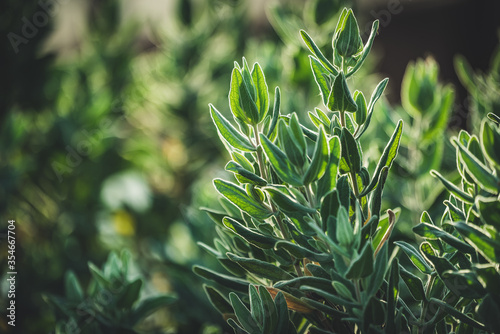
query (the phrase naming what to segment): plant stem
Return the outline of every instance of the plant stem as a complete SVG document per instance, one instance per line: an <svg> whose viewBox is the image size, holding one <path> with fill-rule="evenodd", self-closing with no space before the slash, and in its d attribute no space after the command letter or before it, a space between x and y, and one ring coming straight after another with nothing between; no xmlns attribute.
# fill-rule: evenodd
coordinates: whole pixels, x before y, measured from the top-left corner
<svg viewBox="0 0 500 334"><path fill-rule="evenodd" d="M422 311L418 324L418 334L423 334L424 332L424 328L423 324L425 323L425 315L426 315L429 302L428 303L430 293L436 277L436 273L432 273L430 278L426 287L425 295L425 299L422 302Z"/></svg>
<svg viewBox="0 0 500 334"><path fill-rule="evenodd" d="M353 171L352 170L350 174L352 181L353 189L355 197L358 198L359 198L359 188L356 173Z"/></svg>
<svg viewBox="0 0 500 334"><path fill-rule="evenodd" d="M261 176L263 178L267 181L269 181L268 179L268 175L267 170L265 167L264 161L262 153L262 149L259 149L260 146L261 148L259 133L257 125L253 125L255 139L255 143L257 148L257 158Z"/></svg>
<svg viewBox="0 0 500 334"><path fill-rule="evenodd" d="M342 127L345 127L346 122L345 121L345 111L339 111L340 118L340 122Z"/></svg>

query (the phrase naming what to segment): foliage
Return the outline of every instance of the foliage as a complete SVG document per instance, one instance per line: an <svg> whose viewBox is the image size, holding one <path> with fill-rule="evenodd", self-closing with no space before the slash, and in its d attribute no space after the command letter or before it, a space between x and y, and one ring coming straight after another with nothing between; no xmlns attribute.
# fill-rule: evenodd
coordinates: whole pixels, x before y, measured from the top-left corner
<svg viewBox="0 0 500 334"><path fill-rule="evenodd" d="M232 159L225 167L236 176L237 183L219 179L214 179L214 186L223 197L220 201L226 212L205 209L215 222L219 238L215 239L215 248L202 243L202 247L217 257L228 273L217 272L197 265L193 270L200 276L219 283L219 289L207 288L209 298L237 332L258 333L281 333L285 326L290 333L308 330L312 333L370 331L382 332L384 323L401 330L407 323L396 310L395 297L387 294L393 287L383 283L390 271L387 242L397 218L393 210L381 216L382 191L390 168L397 154L404 124L399 121L371 177L367 168L363 167L364 157L359 141L369 126L376 101L381 97L388 80L383 79L374 90L368 104L362 92L351 93L347 81L361 66L369 53L378 28L378 20L373 23L371 35L364 46L361 41L357 22L351 10L343 9L333 39L334 56L332 61L328 60L305 31L301 31L302 38L313 55L309 57L312 71L327 111L318 108L308 114L315 128L311 130L299 122L297 114L282 115L280 109L280 89L276 88L272 104L264 75L258 63L250 69L245 59L233 69L229 101L236 127L211 104L210 111L216 128ZM266 309L283 310L283 298L291 312L262 312ZM273 305L265 290L275 297ZM223 295L226 290L231 291L229 300ZM250 302L250 310L244 305Z"/></svg>
<svg viewBox="0 0 500 334"><path fill-rule="evenodd" d="M106 262L101 270L90 262L88 266L92 277L85 292L73 271L67 271L65 277L65 297L47 296L48 300L58 312L58 322L56 326L56 333L72 333L77 330L81 333L135 333L134 328L145 318L160 308L170 304L175 301L175 297L168 295L157 295L144 299L141 293L144 282L142 278L130 279L131 258L130 252L122 251L121 255L111 252Z"/></svg>
<svg viewBox="0 0 500 334"><path fill-rule="evenodd" d="M440 180L449 193L449 199L444 201L446 209L440 221L435 223L425 210L421 217L421 223L413 228L414 232L425 239L417 249L403 241L397 243L424 277L425 289L422 279L401 268L401 272L406 272L401 277L406 284L411 294L420 304L420 316L413 310L405 309L404 313L421 332L476 332L481 331L496 332L500 330L499 321L490 315L500 309L500 274L498 267L500 250L499 233L500 202L498 197L500 192L500 180L497 175L500 170L500 133L498 123L486 119L482 122L479 137L463 130L451 140L456 149L456 167L461 176L460 185L453 184L434 170L430 173Z"/></svg>
<svg viewBox="0 0 500 334"><path fill-rule="evenodd" d="M408 63L402 83L401 92L402 105L392 108L387 105L383 105L381 112L377 113L374 121L378 126L372 136L384 138L389 136L391 129L397 122L398 117L402 117L406 125L406 130L401 137L401 148L399 157L395 163L394 174L386 183L386 199L393 207L401 207L405 216L409 217L407 224L402 224L398 227L406 237L413 224L418 224L421 211L432 208L434 212L439 210L435 205L443 191L442 187L437 187L434 179L430 176L429 171L434 169L449 173L451 177L455 177L451 171L453 167L452 146L446 141L450 119L458 116L452 116L454 101L454 91L451 85L444 85L439 82L439 66L433 58L428 58ZM379 152L383 149L384 142L378 139Z"/></svg>

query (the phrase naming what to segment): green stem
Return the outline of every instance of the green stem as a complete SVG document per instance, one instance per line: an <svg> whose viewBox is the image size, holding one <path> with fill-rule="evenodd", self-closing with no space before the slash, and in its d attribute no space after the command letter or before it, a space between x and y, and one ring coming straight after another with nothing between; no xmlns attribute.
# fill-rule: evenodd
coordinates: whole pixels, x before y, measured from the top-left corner
<svg viewBox="0 0 500 334"><path fill-rule="evenodd" d="M268 175L267 170L265 167L260 141L259 133L257 125L253 125L255 140L256 145L257 149L257 158L261 176L263 178L267 181L269 181L268 179Z"/></svg>
<svg viewBox="0 0 500 334"><path fill-rule="evenodd" d="M426 287L425 295L425 299L422 302L422 311L418 324L418 334L423 334L424 332L424 328L425 318L427 311L427 310L429 303L430 293L436 277L436 273L433 273L429 279L428 283Z"/></svg>
<svg viewBox="0 0 500 334"><path fill-rule="evenodd" d="M359 198L359 188L356 173L353 171L351 171L350 175L351 177L354 194L356 198Z"/></svg>

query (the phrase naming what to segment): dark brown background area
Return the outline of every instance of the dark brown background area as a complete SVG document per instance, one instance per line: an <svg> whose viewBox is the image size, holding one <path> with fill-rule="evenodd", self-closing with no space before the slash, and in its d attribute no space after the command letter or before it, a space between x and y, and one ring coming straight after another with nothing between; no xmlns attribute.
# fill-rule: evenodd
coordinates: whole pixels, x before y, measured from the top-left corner
<svg viewBox="0 0 500 334"><path fill-rule="evenodd" d="M374 1L367 4L359 1L360 21L365 22L371 21L378 15L381 20L379 35L376 40L375 47L381 56L376 70L391 78L390 92L387 96L391 102L398 102L400 98L399 89L405 69L409 61L432 55L440 65L440 79L444 82L449 82L453 84L457 91L456 103L459 104L465 100L467 93L460 83L453 67L453 59L455 55L462 53L475 70L488 71L491 57L499 42L498 37L500 22L500 2L493 0L443 1L391 0L386 1ZM379 15L388 13L392 2L395 14L391 15L390 19ZM398 1L399 7L394 6Z"/></svg>

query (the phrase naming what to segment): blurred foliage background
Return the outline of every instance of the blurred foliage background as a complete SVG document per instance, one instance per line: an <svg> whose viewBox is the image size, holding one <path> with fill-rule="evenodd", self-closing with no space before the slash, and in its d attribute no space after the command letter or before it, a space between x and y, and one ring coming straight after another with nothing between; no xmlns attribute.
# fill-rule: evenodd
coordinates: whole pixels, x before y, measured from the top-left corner
<svg viewBox="0 0 500 334"><path fill-rule="evenodd" d="M200 281L190 270L194 263L213 268L219 265L196 245L197 241L210 244L215 232L212 222L198 207L212 206L216 196L210 180L224 171L220 156L225 153L209 117L208 102L227 108L220 111L229 114L227 97L232 64L244 56L251 62L259 61L264 71L271 91L279 84L282 92L282 111L297 111L306 119L306 112L317 106L318 89L310 73L307 54L298 37L298 29L306 29L323 50L331 48L330 37L340 9L349 6L360 12L361 22L367 23L387 12L391 15L379 32L390 34L407 15L414 15L409 2L399 1L401 11L391 12L387 2L309 0L305 1L183 0L134 2L113 0L73 1L5 0L0 5L0 141L0 233L6 233L7 220L16 219L16 291L17 333L54 333L55 323L68 317L47 306L47 296L64 296L64 274L72 270L84 287L92 281L87 262L102 266L111 251L130 250L134 276L143 278L141 298L164 293L176 296L176 301L134 327L138 332L179 333L223 333L229 329L206 299ZM428 170L442 164L445 141L444 133L465 126L466 105L452 129L443 121L438 133L427 133L441 107L451 114L457 110L452 101L449 106L434 105L423 122L407 109L415 108L414 103L406 101L396 79L388 101L378 114L380 144L397 115L408 114L412 128L405 133L409 149L403 152L397 182L388 186L392 194L384 207L402 207L400 234L411 236L410 229L427 204L401 201L416 185L425 184L424 190L430 192L436 181L428 178ZM426 50L424 39L414 47L421 51L395 63L392 73L385 64L386 41L382 40L378 59L354 79L368 97L379 77L376 68L392 77L404 72L408 60L425 56L427 51L435 53L439 65L449 63L439 57L439 50ZM496 40L488 26L479 28L488 33L481 57L469 49L459 50L470 67L484 70ZM0 308L6 308L6 246L2 239L0 258L2 270ZM467 79L498 83L498 68L495 64L490 75L462 73L460 78L468 90ZM432 164L417 171L411 163L416 155L421 161L426 148L436 152ZM449 80L462 87L457 78L436 76L430 79L429 87L444 87ZM499 101L480 97L488 91L475 91L475 109L481 109L481 101ZM2 313L0 332L14 333ZM438 88L434 100L442 101L450 88ZM411 142L424 136L431 138L422 146L411 147ZM417 12L425 7L426 1L413 1ZM383 147L373 142L373 154L378 156ZM399 187L399 182L412 179L408 189ZM469 2L463 1L458 3L466 13ZM443 10L444 1L431 12ZM432 189L437 199L440 190Z"/></svg>

